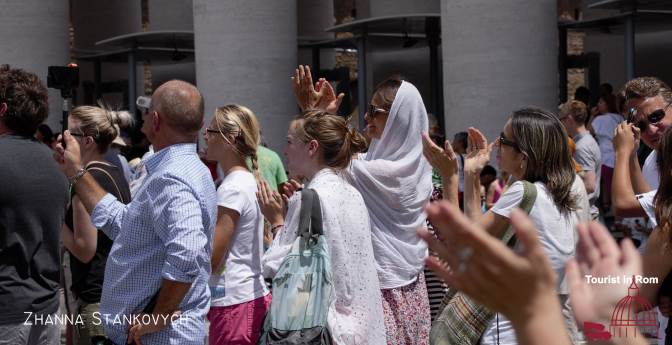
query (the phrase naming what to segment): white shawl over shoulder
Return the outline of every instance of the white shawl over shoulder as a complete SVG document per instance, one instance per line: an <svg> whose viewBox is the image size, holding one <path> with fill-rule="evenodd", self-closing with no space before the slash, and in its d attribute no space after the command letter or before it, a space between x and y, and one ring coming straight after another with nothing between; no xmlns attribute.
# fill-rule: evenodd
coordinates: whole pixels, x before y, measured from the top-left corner
<svg viewBox="0 0 672 345"><path fill-rule="evenodd" d="M381 139L373 139L368 152L363 158L354 160L348 169L348 179L363 196L371 219L373 245L381 288L388 289L405 286L413 282L424 266L424 259L427 254L426 244L416 234L416 229L425 225L424 205L429 201L432 190L431 167L424 157L422 151L421 132L428 132L428 119L425 107L418 90L410 83L403 81L398 91L392 105Z"/></svg>

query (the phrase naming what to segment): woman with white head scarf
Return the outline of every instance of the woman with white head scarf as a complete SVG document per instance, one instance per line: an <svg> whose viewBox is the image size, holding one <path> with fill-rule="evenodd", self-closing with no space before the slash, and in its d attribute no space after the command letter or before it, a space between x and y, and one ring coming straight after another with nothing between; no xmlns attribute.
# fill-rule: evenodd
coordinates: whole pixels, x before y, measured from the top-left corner
<svg viewBox="0 0 672 345"><path fill-rule="evenodd" d="M352 162L347 172L350 183L357 188L362 195L370 215L374 253L382 293L388 344L427 344L431 322L429 305L423 270L427 249L426 244L416 235L416 229L425 225L424 207L429 200L432 191L431 168L422 153L421 133L428 131L428 117L421 97L417 89L411 83L392 78L382 82L377 86L365 117L367 122L366 133L371 140L368 152Z"/></svg>

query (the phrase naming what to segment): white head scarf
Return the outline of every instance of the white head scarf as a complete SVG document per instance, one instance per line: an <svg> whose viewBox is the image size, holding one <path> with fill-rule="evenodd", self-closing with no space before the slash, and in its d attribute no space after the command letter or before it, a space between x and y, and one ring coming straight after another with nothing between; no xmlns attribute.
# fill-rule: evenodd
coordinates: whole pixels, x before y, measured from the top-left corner
<svg viewBox="0 0 672 345"><path fill-rule="evenodd" d="M387 289L405 286L413 282L423 267L427 251L426 244L416 234L416 229L425 225L424 205L429 201L432 190L431 167L422 154L421 132L428 132L428 116L421 97L417 89L411 83L403 81L396 94L381 139L373 139L368 152L363 159L354 160L348 170L351 183L359 190L363 197L370 215L374 248L381 288Z"/></svg>

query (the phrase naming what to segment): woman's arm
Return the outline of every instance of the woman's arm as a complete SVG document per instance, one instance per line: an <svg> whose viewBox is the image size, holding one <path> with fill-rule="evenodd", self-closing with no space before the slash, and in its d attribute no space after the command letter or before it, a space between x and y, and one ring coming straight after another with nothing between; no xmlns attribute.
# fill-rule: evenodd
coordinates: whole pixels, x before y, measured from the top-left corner
<svg viewBox="0 0 672 345"><path fill-rule="evenodd" d="M65 223L61 229L61 234L64 245L77 259L84 263L88 263L95 255L97 244L98 229L92 224L90 216L77 196L74 196L72 201L73 213L73 232Z"/></svg>
<svg viewBox="0 0 672 345"><path fill-rule="evenodd" d="M211 260L211 272L215 272L230 248L236 226L240 216L238 212L232 209L218 206L218 213L213 240L213 244Z"/></svg>

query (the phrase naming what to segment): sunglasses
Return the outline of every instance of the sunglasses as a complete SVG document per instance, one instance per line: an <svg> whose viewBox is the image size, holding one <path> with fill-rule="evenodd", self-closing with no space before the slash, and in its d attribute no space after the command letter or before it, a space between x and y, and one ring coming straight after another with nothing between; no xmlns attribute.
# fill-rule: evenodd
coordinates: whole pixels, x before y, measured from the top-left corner
<svg viewBox="0 0 672 345"><path fill-rule="evenodd" d="M219 133L221 132L218 130L207 128L204 130L208 133L214 133L212 134Z"/></svg>
<svg viewBox="0 0 672 345"><path fill-rule="evenodd" d="M503 145L505 145L513 148L519 151L520 151L519 147L517 143L504 137L504 133L500 133L499 140L498 138L500 146Z"/></svg>
<svg viewBox="0 0 672 345"><path fill-rule="evenodd" d="M86 135L84 133L70 132L70 135L77 137L85 137Z"/></svg>
<svg viewBox="0 0 672 345"><path fill-rule="evenodd" d="M383 109L375 106L371 104L369 104L368 109L368 116L372 118L374 118L376 117L378 113L389 113L389 110Z"/></svg>
<svg viewBox="0 0 672 345"><path fill-rule="evenodd" d="M643 132L647 129L649 125L654 125L661 121L666 115L666 111L669 106L672 105L671 101L665 108L656 110L647 115L645 119L634 122L637 117L637 108L634 107L629 110L627 122L633 124Z"/></svg>

